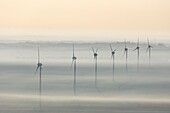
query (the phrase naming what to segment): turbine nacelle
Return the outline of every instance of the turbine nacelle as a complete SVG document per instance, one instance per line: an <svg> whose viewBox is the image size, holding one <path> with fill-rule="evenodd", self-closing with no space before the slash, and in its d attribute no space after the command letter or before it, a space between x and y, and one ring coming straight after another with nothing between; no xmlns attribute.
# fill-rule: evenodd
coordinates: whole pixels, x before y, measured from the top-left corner
<svg viewBox="0 0 170 113"><path fill-rule="evenodd" d="M128 51L128 48L125 48L125 51Z"/></svg>
<svg viewBox="0 0 170 113"><path fill-rule="evenodd" d="M111 51L112 55L114 55L116 51L116 48L113 52L112 48Z"/></svg>
<svg viewBox="0 0 170 113"><path fill-rule="evenodd" d="M150 45L148 45L148 48L154 48Z"/></svg>
<svg viewBox="0 0 170 113"><path fill-rule="evenodd" d="M114 51L112 48L111 43L110 46L112 56L116 55L115 54L116 48Z"/></svg>
<svg viewBox="0 0 170 113"><path fill-rule="evenodd" d="M97 58L98 54L96 53L94 53L94 58L98 59Z"/></svg>
<svg viewBox="0 0 170 113"><path fill-rule="evenodd" d="M150 44L149 39L147 37L148 45L148 49L153 48Z"/></svg>
<svg viewBox="0 0 170 113"><path fill-rule="evenodd" d="M154 48L150 45L148 45L148 47L146 51L147 52L151 50L151 48Z"/></svg>
<svg viewBox="0 0 170 113"><path fill-rule="evenodd" d="M138 45L134 50L135 52L135 50L139 50L140 48Z"/></svg>
<svg viewBox="0 0 170 113"><path fill-rule="evenodd" d="M140 47L136 47L136 49L140 49Z"/></svg>
<svg viewBox="0 0 170 113"><path fill-rule="evenodd" d="M73 55L72 59L75 60L78 58L74 56Z"/></svg>
<svg viewBox="0 0 170 113"><path fill-rule="evenodd" d="M112 53L113 56L115 53L115 51L110 52Z"/></svg>
<svg viewBox="0 0 170 113"><path fill-rule="evenodd" d="M37 65L38 67L42 66L42 63L38 63Z"/></svg>
<svg viewBox="0 0 170 113"><path fill-rule="evenodd" d="M96 57L97 59L98 53L97 55L98 49L98 47L95 51L94 48L92 48L93 54L95 59Z"/></svg>
<svg viewBox="0 0 170 113"><path fill-rule="evenodd" d="M97 57L99 55L96 53L94 53L94 57Z"/></svg>

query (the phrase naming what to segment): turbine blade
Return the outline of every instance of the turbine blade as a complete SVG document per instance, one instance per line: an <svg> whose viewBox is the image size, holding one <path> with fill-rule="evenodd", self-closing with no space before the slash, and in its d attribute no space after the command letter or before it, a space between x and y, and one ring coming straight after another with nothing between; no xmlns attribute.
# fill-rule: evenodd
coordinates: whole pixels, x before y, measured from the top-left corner
<svg viewBox="0 0 170 113"><path fill-rule="evenodd" d="M137 47L139 47L139 37L138 40Z"/></svg>
<svg viewBox="0 0 170 113"><path fill-rule="evenodd" d="M147 36L148 47L150 45L148 37Z"/></svg>
<svg viewBox="0 0 170 113"><path fill-rule="evenodd" d="M36 70L35 71L34 76L35 76L40 66L37 66Z"/></svg>
<svg viewBox="0 0 170 113"><path fill-rule="evenodd" d="M136 48L132 51L136 51L138 49Z"/></svg>
<svg viewBox="0 0 170 113"><path fill-rule="evenodd" d="M39 45L38 47L38 63L40 63L40 58L39 49Z"/></svg>
<svg viewBox="0 0 170 113"><path fill-rule="evenodd" d="M116 50L115 48L114 53Z"/></svg>
<svg viewBox="0 0 170 113"><path fill-rule="evenodd" d="M74 61L75 60L72 60L70 68L72 68Z"/></svg>
<svg viewBox="0 0 170 113"><path fill-rule="evenodd" d="M73 58L74 56L74 43L73 45Z"/></svg>
<svg viewBox="0 0 170 113"><path fill-rule="evenodd" d="M92 48L93 53L95 53L94 48Z"/></svg>
<svg viewBox="0 0 170 113"><path fill-rule="evenodd" d="M146 54L148 52L149 48L149 46L146 51Z"/></svg>
<svg viewBox="0 0 170 113"><path fill-rule="evenodd" d="M96 50L96 54L98 51L98 47Z"/></svg>
<svg viewBox="0 0 170 113"><path fill-rule="evenodd" d="M126 52L124 49L124 51L123 58Z"/></svg>
<svg viewBox="0 0 170 113"><path fill-rule="evenodd" d="M111 44L109 44L110 46L111 51L113 51Z"/></svg>

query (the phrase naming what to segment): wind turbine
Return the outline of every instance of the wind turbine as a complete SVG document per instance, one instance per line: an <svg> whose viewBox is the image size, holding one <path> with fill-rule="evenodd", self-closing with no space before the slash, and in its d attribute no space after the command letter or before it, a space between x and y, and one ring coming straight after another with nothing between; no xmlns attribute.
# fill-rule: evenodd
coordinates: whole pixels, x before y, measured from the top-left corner
<svg viewBox="0 0 170 113"><path fill-rule="evenodd" d="M76 95L76 63L77 57L75 57L74 50L74 43L73 45L73 51L72 62L71 66L73 66L74 80L74 86L73 84L74 88L74 95Z"/></svg>
<svg viewBox="0 0 170 113"><path fill-rule="evenodd" d="M113 70L113 81L114 79L114 66L115 54L116 50L117 49L113 50L111 45L110 43L111 55L111 56L113 63L113 68L112 66Z"/></svg>
<svg viewBox="0 0 170 113"><path fill-rule="evenodd" d="M139 69L139 54L140 50L139 43L139 37L138 40L136 48L133 50L136 51L137 49L137 61L138 59L137 64L137 69Z"/></svg>
<svg viewBox="0 0 170 113"><path fill-rule="evenodd" d="M150 65L151 55L151 48L153 48L150 44L149 39L147 37L148 46L146 52L149 52L149 63Z"/></svg>
<svg viewBox="0 0 170 113"><path fill-rule="evenodd" d="M93 53L94 57L95 65L95 87L97 87L97 59L98 53L97 55L98 49L98 47L95 51L94 48L92 48Z"/></svg>
<svg viewBox="0 0 170 113"><path fill-rule="evenodd" d="M125 43L124 53L123 57L126 53L126 72L127 70L127 65L128 53L128 49L126 44L126 40Z"/></svg>
<svg viewBox="0 0 170 113"><path fill-rule="evenodd" d="M42 90L42 80L41 82L42 77L41 73L42 69L42 63L40 61L39 46L38 49L38 60L37 67L35 72L35 76L39 68L39 96L41 96Z"/></svg>
<svg viewBox="0 0 170 113"><path fill-rule="evenodd" d="M36 75L36 74L39 68L39 106L41 111L41 105L42 107L41 102L42 88L42 83L41 79L42 79L41 73L42 69L42 63L40 61L39 46L38 49L38 61L36 70L34 75Z"/></svg>

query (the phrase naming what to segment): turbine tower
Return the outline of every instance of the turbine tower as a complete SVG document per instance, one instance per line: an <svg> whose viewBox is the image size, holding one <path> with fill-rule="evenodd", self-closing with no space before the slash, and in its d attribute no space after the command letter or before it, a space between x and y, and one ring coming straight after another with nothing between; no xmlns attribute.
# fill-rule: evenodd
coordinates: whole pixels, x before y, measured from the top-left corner
<svg viewBox="0 0 170 113"><path fill-rule="evenodd" d="M128 54L128 49L126 44L126 40L125 42L124 55L122 56L126 55L126 72L128 68L127 66Z"/></svg>
<svg viewBox="0 0 170 113"><path fill-rule="evenodd" d="M94 58L95 64L95 86L97 89L97 59L98 53L97 55L98 49L98 47L95 51L94 48L92 48Z"/></svg>
<svg viewBox="0 0 170 113"><path fill-rule="evenodd" d="M139 41L139 37L138 40L136 48L133 50L136 51L137 49L137 68L139 71L139 56L140 52Z"/></svg>
<svg viewBox="0 0 170 113"><path fill-rule="evenodd" d="M153 48L150 44L149 39L147 37L148 46L146 52L149 52L149 63L150 65L151 55L151 49Z"/></svg>
<svg viewBox="0 0 170 113"><path fill-rule="evenodd" d="M42 63L40 61L39 46L38 49L38 61L36 71L35 72L35 76L37 72L39 69L39 96L41 96L42 92L42 79L41 81L42 77L41 73L42 69Z"/></svg>
<svg viewBox="0 0 170 113"><path fill-rule="evenodd" d="M114 67L115 63L114 65L115 56L116 48L114 51L111 45L110 43L111 55L111 56L113 63L113 68L112 66L113 70L113 73L112 71L113 75L113 81L114 79L115 65Z"/></svg>
<svg viewBox="0 0 170 113"><path fill-rule="evenodd" d="M76 95L76 63L77 57L75 57L74 48L74 43L73 46L73 51L72 62L71 66L73 67L73 71L74 79L73 77L74 81L74 85L73 83L74 89L74 95Z"/></svg>

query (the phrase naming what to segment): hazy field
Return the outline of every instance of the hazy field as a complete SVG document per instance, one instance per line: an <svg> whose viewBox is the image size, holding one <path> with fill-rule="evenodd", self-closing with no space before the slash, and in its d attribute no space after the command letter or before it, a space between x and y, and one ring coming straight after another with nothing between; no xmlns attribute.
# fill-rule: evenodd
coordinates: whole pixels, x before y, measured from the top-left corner
<svg viewBox="0 0 170 113"><path fill-rule="evenodd" d="M136 54L133 50L137 45L133 43L128 43L129 52L128 65L128 70L126 73L125 64L125 58L123 57L124 43L116 43L112 44L117 50L115 60L115 67L114 80L113 82L112 63L110 49L108 43L81 43L75 44L75 53L77 57L77 96L74 96L73 91L73 74L71 66L72 50L72 43L66 43L44 42L39 43L33 42L2 42L0 46L1 53L0 54L0 112L5 113L36 113L40 112L47 113L102 113L164 113L170 113L170 74L170 46L161 44L153 44L151 64L149 66L148 55L146 52L147 44L141 44L140 65L139 71L137 71L137 58ZM42 85L43 89L42 93L41 108L38 93L38 81L39 83L38 74L34 76L35 69L37 65L37 46L40 45L41 62L43 63L42 78L43 83ZM98 55L98 88L95 88L94 83L94 61L91 47L99 48Z"/></svg>

